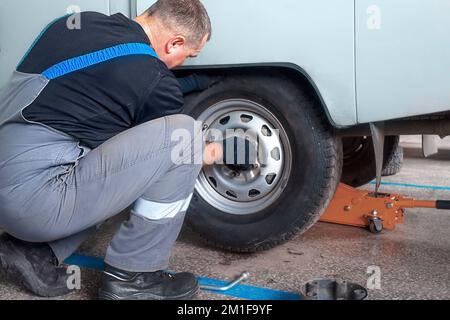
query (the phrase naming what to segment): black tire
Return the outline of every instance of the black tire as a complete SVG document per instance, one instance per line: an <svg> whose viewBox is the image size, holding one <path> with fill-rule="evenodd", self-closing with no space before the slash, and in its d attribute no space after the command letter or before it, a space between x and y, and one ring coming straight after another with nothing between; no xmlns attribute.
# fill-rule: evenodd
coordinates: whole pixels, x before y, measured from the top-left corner
<svg viewBox="0 0 450 320"><path fill-rule="evenodd" d="M370 182L376 178L376 170L375 155L373 145L372 137L352 137L350 138L343 138L343 147L344 153L343 168L341 182L354 187L360 187ZM385 138L384 153L384 159L383 170L387 167L393 155L399 147L399 136L389 136Z"/></svg>
<svg viewBox="0 0 450 320"><path fill-rule="evenodd" d="M398 146L394 152L391 155L390 159L388 159L388 163L387 164L383 170L383 176L392 176L398 174L401 170L403 165L404 155L404 151L402 147Z"/></svg>
<svg viewBox="0 0 450 320"><path fill-rule="evenodd" d="M273 204L259 212L243 215L228 214L207 203L196 191L186 219L187 227L215 247L235 252L253 252L270 249L290 239L299 232L304 232L317 222L333 197L340 179L342 164L342 147L341 140L335 137L329 124L315 99L302 90L289 79L278 75L247 76L228 78L204 92L186 97L186 112L196 118L211 106L220 101L237 98L250 99L264 106L274 114L283 126L289 137L293 158L291 175L284 183L282 194Z"/></svg>

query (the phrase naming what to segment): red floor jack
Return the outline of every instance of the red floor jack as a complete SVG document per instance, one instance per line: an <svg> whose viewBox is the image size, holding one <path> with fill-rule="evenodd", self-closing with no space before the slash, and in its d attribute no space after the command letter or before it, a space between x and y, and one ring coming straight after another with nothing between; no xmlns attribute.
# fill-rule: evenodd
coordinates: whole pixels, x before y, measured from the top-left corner
<svg viewBox="0 0 450 320"><path fill-rule="evenodd" d="M390 230L394 230L397 224L404 222L404 217L405 209L410 208L431 208L443 210L450 210L450 201L429 201L417 200L398 194L389 194L358 190L344 184L340 184L335 196L324 215L322 216L321 221L325 222L358 227L367 228L373 233L381 233L383 229Z"/></svg>

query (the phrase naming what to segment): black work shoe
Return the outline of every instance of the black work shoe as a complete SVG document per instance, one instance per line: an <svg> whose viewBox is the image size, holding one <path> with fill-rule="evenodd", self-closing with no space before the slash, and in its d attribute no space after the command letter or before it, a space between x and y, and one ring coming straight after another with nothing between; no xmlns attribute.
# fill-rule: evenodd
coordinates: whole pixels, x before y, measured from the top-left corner
<svg viewBox="0 0 450 320"><path fill-rule="evenodd" d="M102 287L99 292L99 300L188 300L193 298L197 293L199 289L198 281L194 275L189 273L181 273L172 275L164 271L160 271L151 273L136 273L120 270L111 266L106 265L102 281Z"/></svg>
<svg viewBox="0 0 450 320"><path fill-rule="evenodd" d="M56 259L50 247L46 244L35 244L26 242L16 239L11 236L3 233L0 237L0 268L6 271L7 277L12 279L26 287L31 292L41 297L54 297L66 295L71 292L68 287L67 283L68 275L65 268L57 267L55 263Z"/></svg>

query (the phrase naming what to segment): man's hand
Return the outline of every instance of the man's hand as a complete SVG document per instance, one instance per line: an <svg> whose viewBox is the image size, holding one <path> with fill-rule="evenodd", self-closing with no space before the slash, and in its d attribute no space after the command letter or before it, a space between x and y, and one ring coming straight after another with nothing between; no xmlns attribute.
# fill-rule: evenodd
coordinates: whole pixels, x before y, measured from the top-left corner
<svg viewBox="0 0 450 320"><path fill-rule="evenodd" d="M205 147L203 158L203 166L209 166L213 165L217 162L222 160L223 158L223 148L222 144L214 142L212 143L208 143Z"/></svg>
<svg viewBox="0 0 450 320"><path fill-rule="evenodd" d="M189 76L182 78L178 78L181 88L183 94L185 95L194 92L199 91L203 91L207 89L221 81L223 77L213 76L201 75L197 74L193 74Z"/></svg>

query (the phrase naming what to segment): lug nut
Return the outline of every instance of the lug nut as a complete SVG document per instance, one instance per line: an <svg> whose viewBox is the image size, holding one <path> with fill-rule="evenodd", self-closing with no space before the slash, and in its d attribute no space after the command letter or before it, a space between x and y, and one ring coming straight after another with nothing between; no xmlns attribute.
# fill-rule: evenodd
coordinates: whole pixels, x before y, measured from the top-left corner
<svg viewBox="0 0 450 320"><path fill-rule="evenodd" d="M240 176L240 173L236 172L231 172L230 175L233 179L234 178Z"/></svg>

